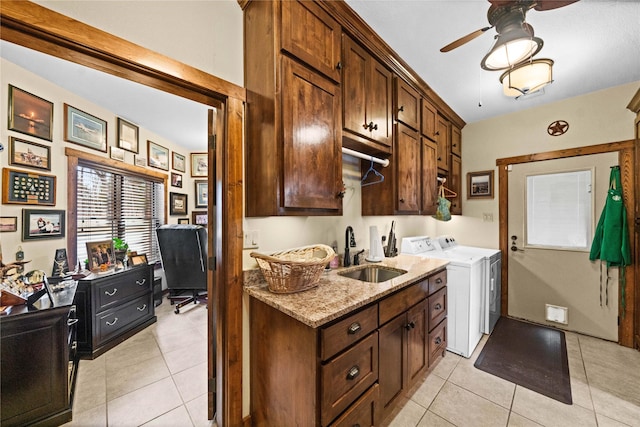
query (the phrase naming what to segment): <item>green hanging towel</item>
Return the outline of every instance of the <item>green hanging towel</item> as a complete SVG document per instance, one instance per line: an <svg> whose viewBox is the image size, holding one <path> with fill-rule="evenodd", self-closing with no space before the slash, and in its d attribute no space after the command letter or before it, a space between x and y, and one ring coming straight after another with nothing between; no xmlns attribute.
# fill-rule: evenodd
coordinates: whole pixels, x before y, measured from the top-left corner
<svg viewBox="0 0 640 427"><path fill-rule="evenodd" d="M610 184L605 205L598 223L592 244L589 258L592 262L597 259L606 262L607 270L611 267L619 267L620 274L619 279L621 295L621 304L622 314L624 318L626 304L625 299L625 280L624 267L631 264L631 256L627 225L626 209L624 205L619 166L611 167ZM607 271L607 283L605 287L606 302L608 305L608 282L609 276ZM602 273L601 276L601 291L600 302L602 306Z"/></svg>
<svg viewBox="0 0 640 427"><path fill-rule="evenodd" d="M441 185L439 190L438 205L435 216L433 215L434 218L441 221L447 221L451 220L450 208L451 202L445 198L444 187Z"/></svg>

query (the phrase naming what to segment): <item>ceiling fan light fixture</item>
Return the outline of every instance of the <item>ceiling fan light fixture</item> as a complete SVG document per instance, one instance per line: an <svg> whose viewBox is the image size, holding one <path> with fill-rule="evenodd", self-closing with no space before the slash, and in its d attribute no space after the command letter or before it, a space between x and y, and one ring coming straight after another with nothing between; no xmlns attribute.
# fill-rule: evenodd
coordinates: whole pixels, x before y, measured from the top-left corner
<svg viewBox="0 0 640 427"><path fill-rule="evenodd" d="M543 58L529 61L520 64L505 72L501 75L500 80L503 86L503 91L506 96L517 97L530 94L537 92L547 85L553 82L552 69L554 61L550 59Z"/></svg>
<svg viewBox="0 0 640 427"><path fill-rule="evenodd" d="M529 26L525 24L525 26L515 26L508 30L498 35L496 43L493 47L482 60L481 67L486 70L493 71L508 69L532 57L542 49L543 45L543 40L533 36L533 29Z"/></svg>

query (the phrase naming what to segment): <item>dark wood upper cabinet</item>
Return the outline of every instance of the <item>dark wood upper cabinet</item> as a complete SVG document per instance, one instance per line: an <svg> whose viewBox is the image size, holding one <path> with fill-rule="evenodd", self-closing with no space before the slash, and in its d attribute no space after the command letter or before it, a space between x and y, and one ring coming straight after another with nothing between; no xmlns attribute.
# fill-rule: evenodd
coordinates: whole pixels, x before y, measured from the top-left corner
<svg viewBox="0 0 640 427"><path fill-rule="evenodd" d="M427 100L423 98L421 100L421 134L433 141L436 141L436 125L438 113L436 107Z"/></svg>
<svg viewBox="0 0 640 427"><path fill-rule="evenodd" d="M451 214L455 214L458 215L462 214L462 206L461 202L462 198L461 193L462 189L461 162L461 158L452 154L451 159L451 167L449 173L448 188L457 193L457 194L454 198L450 199L451 203L450 210Z"/></svg>
<svg viewBox="0 0 640 427"><path fill-rule="evenodd" d="M398 122L396 129L396 143L394 150L397 166L397 172L396 176L397 184L397 203L396 211L404 213L412 213L419 214L420 210L420 197L421 155L420 138L418 132Z"/></svg>
<svg viewBox="0 0 640 427"><path fill-rule="evenodd" d="M461 157L461 132L459 128L453 125L451 127L451 153L454 155L458 155L456 156Z"/></svg>
<svg viewBox="0 0 640 427"><path fill-rule="evenodd" d="M427 138L421 138L422 160L421 180L422 200L422 214L429 215L434 215L437 209L438 193L437 168L437 144Z"/></svg>
<svg viewBox="0 0 640 427"><path fill-rule="evenodd" d="M341 74L341 26L328 14L312 1L281 1L282 25L282 49L286 51L336 82L340 82Z"/></svg>
<svg viewBox="0 0 640 427"><path fill-rule="evenodd" d="M450 152L450 122L438 114L436 122L436 141L438 150L437 155L437 164L439 169L445 172L449 170Z"/></svg>
<svg viewBox="0 0 640 427"><path fill-rule="evenodd" d="M420 128L420 94L415 89L400 78L396 76L395 80L394 105L395 116L398 121L403 123L413 129L418 131Z"/></svg>

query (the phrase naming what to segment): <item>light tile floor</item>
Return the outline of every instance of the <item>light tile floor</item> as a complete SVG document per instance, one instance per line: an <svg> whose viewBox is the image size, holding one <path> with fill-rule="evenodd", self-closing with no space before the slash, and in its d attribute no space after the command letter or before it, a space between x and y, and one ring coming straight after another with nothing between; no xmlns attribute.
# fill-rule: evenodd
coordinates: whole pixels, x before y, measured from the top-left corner
<svg viewBox="0 0 640 427"><path fill-rule="evenodd" d="M566 334L572 389L573 405L566 405L476 369L473 365L486 340L486 335L469 360L448 352L431 373L409 391L396 411L383 422L384 426L397 427L456 426L460 427L489 426L527 427L532 426L564 427L581 426L640 426L640 352L609 342L573 333ZM207 419L206 324L206 309L204 305L188 305L176 316L166 299L156 310L158 322L94 360L81 360L73 409L73 421L65 425L85 427L104 426L158 426L162 427L213 426Z"/></svg>

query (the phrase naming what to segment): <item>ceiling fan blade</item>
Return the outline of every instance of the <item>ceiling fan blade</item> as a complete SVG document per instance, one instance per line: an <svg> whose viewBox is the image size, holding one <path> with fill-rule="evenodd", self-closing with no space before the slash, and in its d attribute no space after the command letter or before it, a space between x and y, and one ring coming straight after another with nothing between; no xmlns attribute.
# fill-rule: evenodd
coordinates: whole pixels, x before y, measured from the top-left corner
<svg viewBox="0 0 640 427"><path fill-rule="evenodd" d="M494 27L490 26L475 31L463 37L456 40L440 49L440 52L448 52L476 38L481 35L486 31Z"/></svg>
<svg viewBox="0 0 640 427"><path fill-rule="evenodd" d="M563 7L579 1L580 0L537 0L534 9L538 11L543 11L555 9Z"/></svg>

